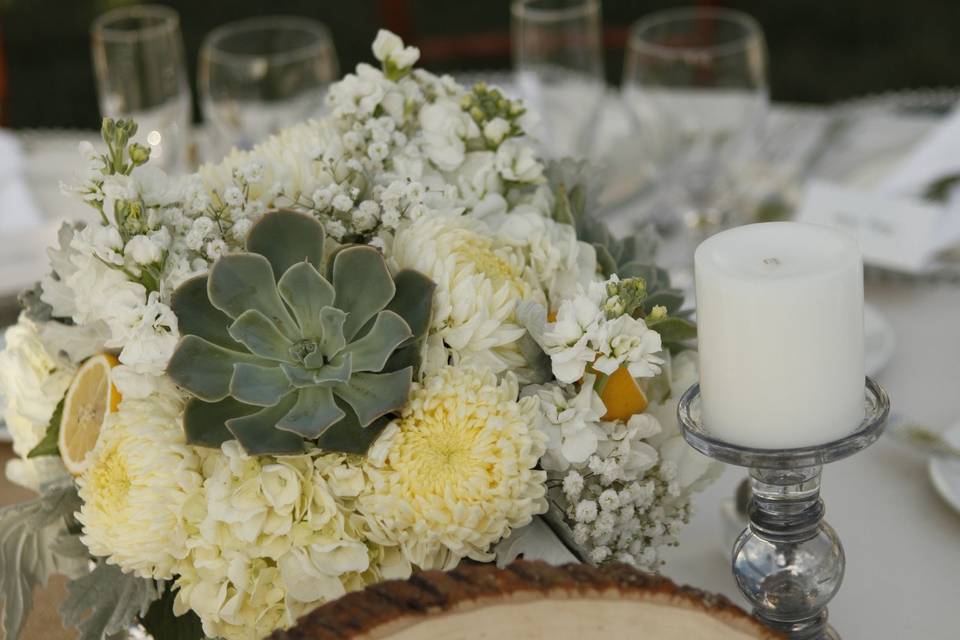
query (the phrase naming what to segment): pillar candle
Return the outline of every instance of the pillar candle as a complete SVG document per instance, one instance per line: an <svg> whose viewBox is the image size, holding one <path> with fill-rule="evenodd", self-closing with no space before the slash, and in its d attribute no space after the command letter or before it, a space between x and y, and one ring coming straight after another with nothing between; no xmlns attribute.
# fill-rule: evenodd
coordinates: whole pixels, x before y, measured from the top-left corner
<svg viewBox="0 0 960 640"><path fill-rule="evenodd" d="M695 253L695 268L702 416L706 430L718 439L743 446L768 449L780 449L822 444L846 436L858 427L864 415L863 274L861 251L853 238L829 227L791 222L751 224L722 232L704 241Z"/></svg>

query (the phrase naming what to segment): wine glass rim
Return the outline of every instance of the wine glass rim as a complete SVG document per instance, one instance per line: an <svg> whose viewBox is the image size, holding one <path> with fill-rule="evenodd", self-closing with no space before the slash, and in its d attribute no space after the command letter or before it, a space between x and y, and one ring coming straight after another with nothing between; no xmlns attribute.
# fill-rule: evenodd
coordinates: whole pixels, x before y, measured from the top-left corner
<svg viewBox="0 0 960 640"><path fill-rule="evenodd" d="M558 8L539 8L532 5L543 0L514 0L511 4L511 13L514 18L532 18L542 21L552 22L566 20L599 12L600 0L584 0L578 4L573 3L569 6Z"/></svg>
<svg viewBox="0 0 960 640"><path fill-rule="evenodd" d="M688 55L692 51L706 54L721 55L739 52L748 47L751 41L762 41L763 35L762 28L755 18L742 11L721 7L685 7L654 12L637 20L630 28L629 47L667 57ZM690 46L672 46L645 41L642 32L669 22L695 21L704 19L721 23L731 24L742 28L742 33L731 39L714 44Z"/></svg>
<svg viewBox="0 0 960 640"><path fill-rule="evenodd" d="M156 4L145 4L111 9L97 16L91 25L91 34L95 37L110 40L118 40L137 41L168 34L176 31L179 27L180 18L178 12L167 6ZM157 20L154 24L147 24L125 29L116 25L119 21L148 18Z"/></svg>
<svg viewBox="0 0 960 640"><path fill-rule="evenodd" d="M321 22L307 17L284 15L275 15L242 19L221 25L213 29L205 36L201 49L205 57L218 62L234 62L243 63L264 58L269 58L276 63L289 62L309 58L333 46L329 29ZM274 52L248 53L225 50L219 47L223 40L239 35L269 30L282 29L313 35L315 39L307 43Z"/></svg>

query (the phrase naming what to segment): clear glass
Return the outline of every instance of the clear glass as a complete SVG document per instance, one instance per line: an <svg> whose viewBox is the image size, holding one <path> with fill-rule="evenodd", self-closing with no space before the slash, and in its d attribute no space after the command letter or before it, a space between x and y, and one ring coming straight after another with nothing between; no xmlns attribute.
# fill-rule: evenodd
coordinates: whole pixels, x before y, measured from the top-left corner
<svg viewBox="0 0 960 640"><path fill-rule="evenodd" d="M512 56L517 87L536 120L532 133L549 157L589 157L605 88L603 69L602 25L600 0L514 0L511 9Z"/></svg>
<svg viewBox="0 0 960 640"><path fill-rule="evenodd" d="M690 8L658 12L641 19L632 26L627 45L622 88L625 101L636 120L640 142L655 160L658 188L656 197L669 212L674 227L684 242L674 258L678 265L690 269L694 247L710 234L739 221L736 212L738 195L737 178L748 160L757 150L768 105L767 56L762 29L752 17L734 10L715 8Z"/></svg>
<svg viewBox="0 0 960 640"><path fill-rule="evenodd" d="M183 45L178 14L172 9L159 5L143 5L116 9L102 14L91 26L91 43L100 109L103 116L135 119L139 126L137 139L151 147L151 164L155 163L169 171L183 169L189 138L192 107L191 95L185 69Z"/></svg>
<svg viewBox="0 0 960 640"><path fill-rule="evenodd" d="M699 385L694 385L683 395L678 406L678 418L684 438L694 448L704 454L725 463L749 467L752 493L748 508L749 524L736 541L733 551L732 570L740 590L753 606L755 615L773 629L783 632L793 640L818 640L840 638L827 623L827 605L840 588L845 568L845 555L837 533L823 520L824 504L820 496L822 465L853 455L876 441L882 433L889 415L890 403L886 391L868 377L865 392L865 416L859 427L842 439L820 445L784 450L756 449L727 443L712 437L700 411Z"/></svg>
<svg viewBox="0 0 960 640"><path fill-rule="evenodd" d="M334 45L328 29L321 23L307 18L278 16L256 18L229 23L210 32L204 40L199 57L198 84L205 121L211 126L211 134L218 154L233 146L246 149L279 130L320 114L328 85L338 77L338 63Z"/></svg>

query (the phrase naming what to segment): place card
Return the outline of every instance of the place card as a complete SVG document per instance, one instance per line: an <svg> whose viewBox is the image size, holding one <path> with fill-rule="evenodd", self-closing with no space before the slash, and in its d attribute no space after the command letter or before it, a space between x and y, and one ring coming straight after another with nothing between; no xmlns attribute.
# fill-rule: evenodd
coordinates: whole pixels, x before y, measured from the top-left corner
<svg viewBox="0 0 960 640"><path fill-rule="evenodd" d="M937 235L943 224L944 211L940 207L905 198L897 198L882 194L820 181L812 181L808 187L796 217L797 221L825 225L841 229L851 234L859 241L865 263L910 272L921 272L938 249Z"/></svg>

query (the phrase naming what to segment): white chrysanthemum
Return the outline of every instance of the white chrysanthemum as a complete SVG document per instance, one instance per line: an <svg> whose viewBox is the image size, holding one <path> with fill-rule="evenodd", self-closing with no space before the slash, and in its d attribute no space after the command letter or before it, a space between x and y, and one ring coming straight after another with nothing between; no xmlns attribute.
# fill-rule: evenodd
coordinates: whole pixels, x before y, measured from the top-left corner
<svg viewBox="0 0 960 640"><path fill-rule="evenodd" d="M186 445L180 421L183 405L182 399L172 385L167 385L149 398L122 401L117 412L108 417L97 445L91 454L89 467L78 479L79 494L84 503L77 517L83 526L82 540L94 555L106 556L109 562L139 576L167 579L173 576L175 564L187 555L184 510L188 500L200 489L199 460L192 447Z"/></svg>
<svg viewBox="0 0 960 640"><path fill-rule="evenodd" d="M496 242L482 223L460 216L434 215L422 218L398 233L394 241L391 258L396 267L415 269L427 275L437 284L434 300L431 333L441 338L454 354L456 364L483 366L499 372L524 366L525 361L516 344L526 330L518 325L514 314L517 303L526 299L543 300L543 294L533 283L522 250Z"/></svg>
<svg viewBox="0 0 960 640"><path fill-rule="evenodd" d="M24 317L5 332L6 349L0 353L0 399L5 399L4 421L13 439L13 450L23 459L13 460L8 464L7 475L14 482L35 490L41 484L66 475L59 458L25 459L26 454L44 438L51 416L74 375L75 368L70 362L49 352L43 344L36 325Z"/></svg>
<svg viewBox="0 0 960 640"><path fill-rule="evenodd" d="M362 532L369 527L354 511L353 504L368 482L363 471L341 454L319 455L318 450L299 456L248 456L236 441L228 441L219 451L202 452L203 490L187 505L189 555L178 567L176 611L194 610L200 617L207 635L235 640L258 639L278 628L290 627L298 617L325 602L386 577L408 577L410 568L397 551L367 543Z"/></svg>
<svg viewBox="0 0 960 640"><path fill-rule="evenodd" d="M588 374L579 390L572 386L563 386L555 384L529 386L523 390L523 396L535 395L539 398L543 419L541 429L547 437L547 451L542 461L544 468L550 471L564 471L572 464L584 463L596 450L599 440L603 433L598 423L607 410L603 402L593 388L594 376Z"/></svg>
<svg viewBox="0 0 960 640"><path fill-rule="evenodd" d="M518 389L515 377L509 374L501 383L491 371L448 367L437 372L414 390L401 418L392 424L370 452L368 470L372 484L358 502L359 509L374 528L372 538L399 545L410 561L421 568L453 568L463 556L482 561L492 560L491 546L516 528L527 525L535 514L545 512L545 473L534 468L544 451L544 436L535 427L538 401L534 396L517 400Z"/></svg>

